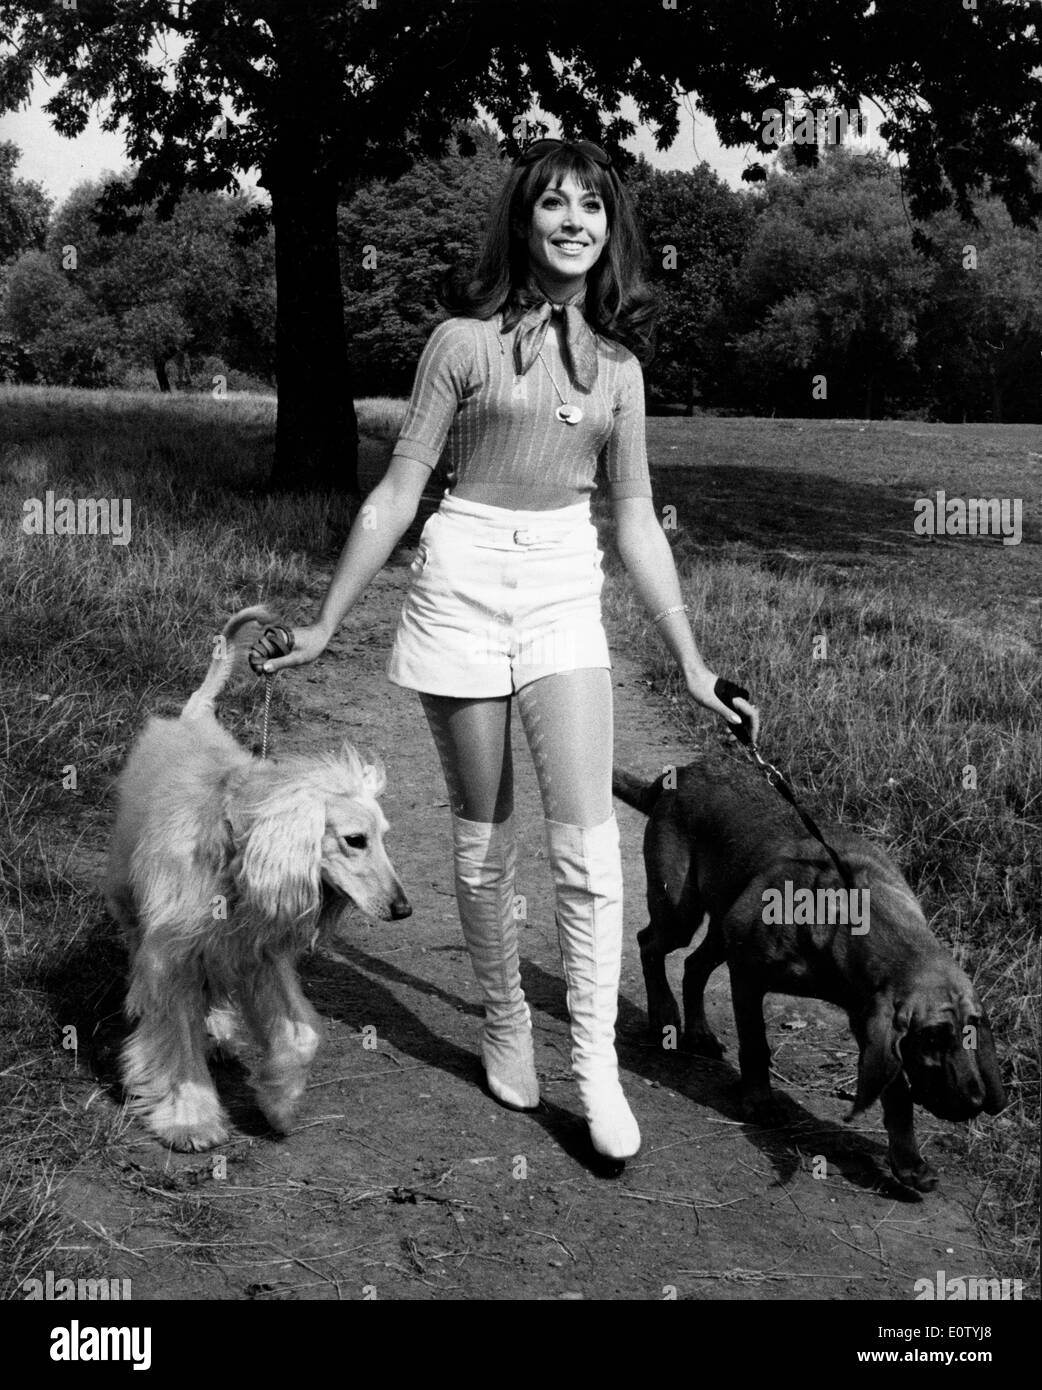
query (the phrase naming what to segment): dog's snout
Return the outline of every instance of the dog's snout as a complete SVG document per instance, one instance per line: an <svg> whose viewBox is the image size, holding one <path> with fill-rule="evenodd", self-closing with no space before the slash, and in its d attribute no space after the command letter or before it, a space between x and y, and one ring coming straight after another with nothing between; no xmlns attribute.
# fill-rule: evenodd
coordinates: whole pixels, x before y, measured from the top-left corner
<svg viewBox="0 0 1042 1390"><path fill-rule="evenodd" d="M965 1086L964 1095L967 1106L971 1108L975 1116L983 1109L985 1100L985 1087L979 1075L974 1075Z"/></svg>
<svg viewBox="0 0 1042 1390"><path fill-rule="evenodd" d="M399 893L391 902L390 907L390 912L392 920L400 920L411 916L413 910L411 904L403 893Z"/></svg>

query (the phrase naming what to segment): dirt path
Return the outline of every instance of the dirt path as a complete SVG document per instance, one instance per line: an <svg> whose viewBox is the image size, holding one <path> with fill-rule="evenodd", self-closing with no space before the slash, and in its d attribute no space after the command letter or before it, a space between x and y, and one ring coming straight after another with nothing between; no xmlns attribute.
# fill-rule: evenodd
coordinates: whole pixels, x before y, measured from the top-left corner
<svg viewBox="0 0 1042 1390"><path fill-rule="evenodd" d="M415 908L404 924L356 923L339 951L314 957L303 967L308 991L326 1022L326 1036L296 1133L280 1142L264 1130L237 1067L223 1069L222 1086L239 1128L237 1138L216 1157L169 1155L131 1126L103 1160L88 1159L65 1189L65 1207L97 1231L98 1274L132 1278L135 1298L664 1298L910 1298L915 1279L939 1270L992 1273L968 1215L973 1199L941 1137L932 1145L944 1174L941 1192L921 1203L903 1201L888 1188L880 1129L842 1126L856 1058L844 1021L823 1005L772 1000L773 1029L792 1128L767 1131L740 1123L732 1065L697 1062L650 1046L642 1034L644 997L635 934L643 922L642 817L620 806L628 898L620 1022L624 1082L646 1139L642 1154L614 1181L592 1172L569 1067L563 984L553 925L538 795L522 737L516 735L521 890L530 904L521 953L547 1107L532 1117L498 1108L479 1085L475 988L462 946L452 891L449 817L435 753L414 696L387 684L382 668L407 575L403 555L378 578L327 658L293 681L303 718L277 736L279 748L317 748L347 736L387 761L391 849ZM619 656L614 670L618 762L649 774L686 756L670 733L662 697L650 689L637 662ZM732 1059L735 1035L722 971L714 981L713 1010ZM825 1158L827 1177L813 1176L816 1157Z"/></svg>

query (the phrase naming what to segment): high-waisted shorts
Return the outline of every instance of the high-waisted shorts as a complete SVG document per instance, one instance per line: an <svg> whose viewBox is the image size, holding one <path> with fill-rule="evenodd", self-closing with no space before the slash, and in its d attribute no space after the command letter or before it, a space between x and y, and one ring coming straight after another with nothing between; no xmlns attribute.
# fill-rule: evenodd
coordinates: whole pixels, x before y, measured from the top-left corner
<svg viewBox="0 0 1042 1390"><path fill-rule="evenodd" d="M423 527L387 669L389 679L400 686L439 695L479 698L507 695L546 675L583 668L612 666L601 616L602 557L587 501L547 511L514 510L446 496Z"/></svg>

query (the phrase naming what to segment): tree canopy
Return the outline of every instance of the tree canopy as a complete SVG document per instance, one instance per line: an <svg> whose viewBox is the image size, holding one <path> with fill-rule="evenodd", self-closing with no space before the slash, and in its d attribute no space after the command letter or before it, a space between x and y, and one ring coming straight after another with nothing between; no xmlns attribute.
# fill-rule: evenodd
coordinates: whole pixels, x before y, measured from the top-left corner
<svg viewBox="0 0 1042 1390"><path fill-rule="evenodd" d="M706 408L761 413L879 416L896 412L952 419L1041 419L1038 364L1042 346L1042 231L1016 227L999 199L980 199L971 225L948 210L923 223L934 247L929 257L916 245L895 172L878 154L826 149L818 166L802 165L788 147L776 169L755 191L729 189L704 165L690 172L660 172L639 161L628 180L644 231L660 313L655 355L645 372L650 409ZM217 370L234 386L270 378L275 301L271 237L242 246L237 233L246 199L187 192L166 223L147 210L137 233L98 234L91 215L99 186L85 183L53 214L41 251L29 250L7 267L8 289L0 308L14 338L0 336L0 377L82 385L139 384L150 369L162 386L168 355L178 362L178 386L208 389ZM474 126L462 133L475 152L419 161L398 179L370 179L338 208L342 282L352 370L361 394L407 394L423 342L443 314L435 288L448 268L473 258L504 164L493 131ZM828 384L824 394L811 393L818 376ZM0 184L0 223L8 194Z"/></svg>
<svg viewBox="0 0 1042 1390"><path fill-rule="evenodd" d="M273 371L275 294L273 254L269 236L243 243L236 232L251 203L243 197L187 192L165 222L148 208L135 232L100 232L92 215L105 184L86 181L77 187L51 220L43 251L24 254L9 269L3 316L41 381L98 387L124 380L144 366L155 375L161 390L168 390L167 362L178 359L180 384L186 385L191 363L209 359L211 369L226 374L227 364L255 378L270 380Z"/></svg>
<svg viewBox="0 0 1042 1390"><path fill-rule="evenodd" d="M38 183L16 177L14 172L20 156L19 148L12 141L2 141L0 145L0 269L24 251L34 248L42 248L52 204Z"/></svg>
<svg viewBox="0 0 1042 1390"><path fill-rule="evenodd" d="M1036 7L1030 0L871 0L618 0L607 15L577 0L529 0L523 5L470 0L298 0L80 0L70 7L0 0L0 107L27 102L37 71L60 83L46 107L61 133L80 133L96 103L105 102L109 128L125 125L134 181L108 189L107 211L159 201L169 211L183 189L228 189L239 172L255 168L269 193L276 240L278 420L276 482L335 487L354 436L336 244L337 200L368 176L401 174L417 157L443 155L455 127L484 108L509 140L527 135L526 114L537 106L570 134L599 138L619 157L635 125L620 114L626 96L664 149L678 130L677 95L686 91L715 122L723 141L765 150L763 112L793 102L857 108L864 99L882 114L879 132L902 157L908 206L920 217L952 207L966 217L988 181L1018 223L1042 210L1024 141L1042 142L1042 66Z"/></svg>
<svg viewBox="0 0 1042 1390"><path fill-rule="evenodd" d="M46 108L62 134L81 133L95 104L107 103L106 128L127 127L129 158L138 166L133 194L175 196L180 187L231 187L237 172L257 167L270 187L279 135L321 129L321 158L346 181L402 171L419 156L442 154L456 125L482 106L509 136L534 102L574 133L598 136L617 148L635 129L618 111L628 95L663 149L678 132L677 93L692 92L727 144L771 148L762 141L764 110L829 104L852 110L866 100L878 110L880 135L906 159L906 184L913 213L924 215L954 204L965 218L987 179L1017 222L1042 211L1042 195L1031 180L1024 140L1042 143L1042 39L1035 0L790 0L616 0L607 23L594 23L586 0L529 0L522 6L467 0L302 0L290 7L268 0L83 0L69 8L0 0L0 103L10 108L29 100L35 70L62 84ZM166 51L171 34L183 44L176 57Z"/></svg>

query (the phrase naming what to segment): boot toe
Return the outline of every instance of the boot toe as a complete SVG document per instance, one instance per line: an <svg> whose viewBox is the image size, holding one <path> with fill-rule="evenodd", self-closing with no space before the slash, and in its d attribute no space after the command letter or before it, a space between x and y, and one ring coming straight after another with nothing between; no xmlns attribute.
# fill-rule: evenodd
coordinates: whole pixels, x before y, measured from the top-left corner
<svg viewBox="0 0 1042 1390"><path fill-rule="evenodd" d="M620 1087L614 1087L614 1093L589 1098L585 1107L592 1145L597 1153L607 1158L621 1161L635 1156L641 1145L640 1130Z"/></svg>
<svg viewBox="0 0 1042 1390"><path fill-rule="evenodd" d="M531 1036L530 1032L514 1039L508 1044L495 1044L486 1037L482 1043L482 1056L488 1087L494 1098L509 1108L522 1111L536 1109L540 1102L539 1085L535 1067Z"/></svg>

